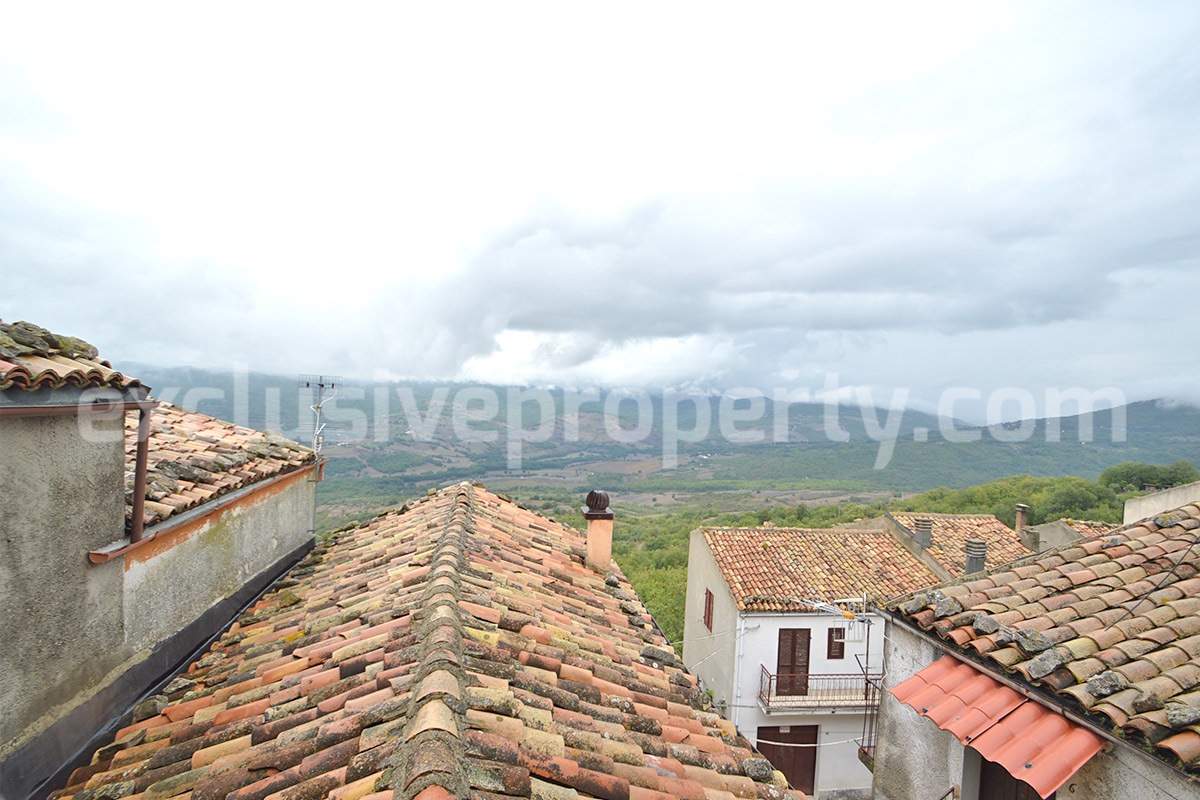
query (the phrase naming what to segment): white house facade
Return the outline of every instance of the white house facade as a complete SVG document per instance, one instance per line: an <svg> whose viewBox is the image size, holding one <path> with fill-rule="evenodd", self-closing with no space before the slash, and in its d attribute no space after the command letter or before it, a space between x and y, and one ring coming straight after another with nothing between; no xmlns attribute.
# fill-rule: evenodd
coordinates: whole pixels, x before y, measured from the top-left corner
<svg viewBox="0 0 1200 800"><path fill-rule="evenodd" d="M882 553L882 560L895 559L918 582L935 578L880 531L810 531L764 528L697 530L691 535L683 658L727 718L788 778L793 787L821 800L869 798L872 774L858 756L867 714L878 702L877 686L883 663L884 619L861 612L861 603L833 604L871 589L865 583L848 592L855 579L818 581L817 576L828 572L828 560L809 558L795 549L826 548L836 562L840 555ZM808 582L825 590L822 596L794 597L801 571L771 562L776 559L815 568ZM771 597L759 592L758 581L774 574L779 591ZM857 608L852 620L841 612ZM819 608L800 600L820 600Z"/></svg>

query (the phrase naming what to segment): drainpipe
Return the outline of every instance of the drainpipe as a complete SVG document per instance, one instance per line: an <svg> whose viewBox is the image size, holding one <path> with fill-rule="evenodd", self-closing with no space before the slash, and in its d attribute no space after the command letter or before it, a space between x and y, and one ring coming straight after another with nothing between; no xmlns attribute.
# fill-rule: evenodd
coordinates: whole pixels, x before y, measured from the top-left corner
<svg viewBox="0 0 1200 800"><path fill-rule="evenodd" d="M138 409L139 414L132 513L130 537L130 542L135 543L141 540L144 530L144 512L148 467L148 445L150 430L151 411L157 405L157 401L147 400L139 404Z"/></svg>
<svg viewBox="0 0 1200 800"><path fill-rule="evenodd" d="M742 683L745 631L745 614L739 611L738 616L736 652L734 682L734 701L730 720L734 725L736 730L740 732L738 717L741 711L743 690ZM755 732L755 742L757 748L757 732Z"/></svg>

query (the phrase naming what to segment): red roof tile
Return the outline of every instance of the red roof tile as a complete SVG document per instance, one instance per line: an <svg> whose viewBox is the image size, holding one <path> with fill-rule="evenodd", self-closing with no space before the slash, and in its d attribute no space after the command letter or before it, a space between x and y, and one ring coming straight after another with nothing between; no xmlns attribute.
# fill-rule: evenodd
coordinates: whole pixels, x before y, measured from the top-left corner
<svg viewBox="0 0 1200 800"><path fill-rule="evenodd" d="M478 488L462 485L332 537L240 618L165 691L164 713L128 725L94 757L95 772L80 770L53 797L166 798L191 794L191 800L277 800L501 797L659 799L661 794L705 800L714 792L786 800L799 797L709 705L618 569L606 576L584 567L584 537Z"/></svg>
<svg viewBox="0 0 1200 800"><path fill-rule="evenodd" d="M909 592L937 580L937 576L886 532L842 529L761 528L711 528L702 530L702 534L740 610L764 612L802 611L810 607L801 601L814 599L826 601L864 595L877 600Z"/></svg>
<svg viewBox="0 0 1200 800"><path fill-rule="evenodd" d="M145 525L150 525L257 482L290 472L315 461L315 454L310 449L270 432L260 432L166 403L161 403L152 411L145 513ZM126 515L128 519L132 513L138 418L136 412L126 415L125 457Z"/></svg>
<svg viewBox="0 0 1200 800"><path fill-rule="evenodd" d="M896 698L976 750L985 758L1003 766L1013 775L1033 787L1044 798L1050 796L1105 745L1104 739L1002 684L970 664L959 661L952 656L945 656L890 690Z"/></svg>
<svg viewBox="0 0 1200 800"><path fill-rule="evenodd" d="M1200 734L1200 506L1192 504L1093 538L1081 539L977 576L936 587L891 601L888 606L907 621L982 659L982 665L1019 682L1045 690L1104 729L1158 751L1165 760L1194 773L1200 771L1200 751L1191 759L1191 734Z"/></svg>

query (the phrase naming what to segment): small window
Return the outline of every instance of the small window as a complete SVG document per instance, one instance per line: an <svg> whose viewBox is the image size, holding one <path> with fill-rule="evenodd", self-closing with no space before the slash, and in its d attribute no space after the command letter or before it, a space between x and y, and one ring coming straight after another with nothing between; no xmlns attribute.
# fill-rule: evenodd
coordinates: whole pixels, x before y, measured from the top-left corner
<svg viewBox="0 0 1200 800"><path fill-rule="evenodd" d="M711 633L713 623L714 597L711 591L706 589L705 592L703 620L705 626Z"/></svg>
<svg viewBox="0 0 1200 800"><path fill-rule="evenodd" d="M830 659L843 659L845 656L845 628L830 628L828 631L828 638L827 657Z"/></svg>

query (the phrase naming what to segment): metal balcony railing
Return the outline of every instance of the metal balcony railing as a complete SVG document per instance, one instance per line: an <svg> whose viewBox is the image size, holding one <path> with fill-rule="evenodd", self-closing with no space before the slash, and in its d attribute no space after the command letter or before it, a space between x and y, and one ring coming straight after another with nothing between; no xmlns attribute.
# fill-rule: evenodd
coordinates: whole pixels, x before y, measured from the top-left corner
<svg viewBox="0 0 1200 800"><path fill-rule="evenodd" d="M867 686L868 704L864 716L862 737L857 742L859 749L859 760L873 772L877 737L877 721L879 704L882 692L882 681L880 676L869 676L866 680Z"/></svg>
<svg viewBox="0 0 1200 800"><path fill-rule="evenodd" d="M820 707L861 708L866 709L878 705L878 693L872 689L869 681L880 679L878 675L864 676L861 672L840 674L784 673L780 674L770 673L764 664L761 669L759 701L768 712L792 711Z"/></svg>

